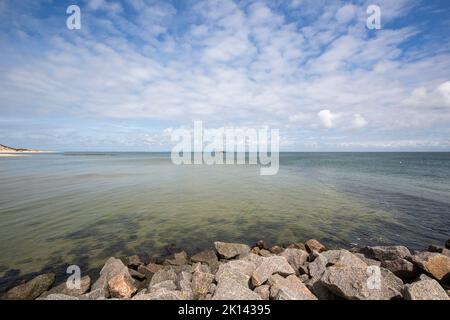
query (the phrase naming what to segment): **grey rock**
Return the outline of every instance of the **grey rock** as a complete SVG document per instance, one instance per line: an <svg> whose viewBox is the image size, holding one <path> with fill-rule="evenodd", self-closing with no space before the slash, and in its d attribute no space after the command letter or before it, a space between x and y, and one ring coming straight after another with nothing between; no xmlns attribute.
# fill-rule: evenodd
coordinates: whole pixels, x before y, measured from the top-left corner
<svg viewBox="0 0 450 320"><path fill-rule="evenodd" d="M204 263L208 264L212 272L216 272L219 264L218 259L218 258L215 251L211 250L206 250L199 253L198 253L191 257L191 261L196 263L197 262Z"/></svg>
<svg viewBox="0 0 450 320"><path fill-rule="evenodd" d="M379 287L376 281L376 274L370 272L371 269L359 267L333 267L328 267L320 281L321 283L335 294L343 298L353 300L388 300L396 298L401 298L402 294L399 290L399 286L402 281L396 277L388 270L380 268ZM370 267L374 268L378 267Z"/></svg>
<svg viewBox="0 0 450 320"><path fill-rule="evenodd" d="M417 266L431 276L441 282L445 282L450 279L450 258L445 255L439 253L425 252L420 252L411 257L411 261Z"/></svg>
<svg viewBox="0 0 450 320"><path fill-rule="evenodd" d="M450 239L448 239L445 244L445 248L450 249Z"/></svg>
<svg viewBox="0 0 450 320"><path fill-rule="evenodd" d="M392 260L386 260L382 262L381 263L381 267L385 268L389 270L397 276L403 280L409 280L415 278L418 274L418 270L414 264L404 259L398 258L400 259Z"/></svg>
<svg viewBox="0 0 450 320"><path fill-rule="evenodd" d="M146 278L146 275L140 272L133 269L129 269L129 272L132 278L140 280L142 280ZM145 266L144 267L145 269Z"/></svg>
<svg viewBox="0 0 450 320"><path fill-rule="evenodd" d="M92 285L91 291L93 291L100 288L104 289L106 294L109 295L108 287L108 283L110 279L118 275L125 275L131 277L128 270L128 267L124 265L122 261L111 256L105 263L105 264L101 270L99 279Z"/></svg>
<svg viewBox="0 0 450 320"><path fill-rule="evenodd" d="M104 289L102 288L100 288L84 294L79 297L80 300L102 300L106 299L106 295L107 295Z"/></svg>
<svg viewBox="0 0 450 320"><path fill-rule="evenodd" d="M406 285L405 289L405 293L404 295L406 300L450 300L450 299L446 292L439 284L436 280L433 279L429 280L423 280Z"/></svg>
<svg viewBox="0 0 450 320"><path fill-rule="evenodd" d="M135 269L139 267L140 265L144 265L143 264L138 255L133 255L128 257L127 256L124 260L124 263L130 268Z"/></svg>
<svg viewBox="0 0 450 320"><path fill-rule="evenodd" d="M356 256L363 261L369 266L381 266L381 261L369 258L367 258L364 254L360 253L352 253Z"/></svg>
<svg viewBox="0 0 450 320"><path fill-rule="evenodd" d="M158 290L163 289L165 289L173 291L177 290L177 286L173 280L167 280L163 281L153 285L154 286L149 286L147 293L151 293Z"/></svg>
<svg viewBox="0 0 450 320"><path fill-rule="evenodd" d="M274 254L270 251L265 249L260 249L258 253L260 256L264 257L268 257L273 255Z"/></svg>
<svg viewBox="0 0 450 320"><path fill-rule="evenodd" d="M214 242L214 245L218 254L226 259L231 259L237 256L243 256L247 255L250 251L250 247L248 245L235 243Z"/></svg>
<svg viewBox="0 0 450 320"><path fill-rule="evenodd" d="M264 240L259 240L258 242L257 240L256 247L258 247L260 249L266 249L267 251L268 247L265 242Z"/></svg>
<svg viewBox="0 0 450 320"><path fill-rule="evenodd" d="M214 274L198 271L197 271L193 273L192 277L192 281L191 285L193 294L195 298L200 299L204 299L208 293L209 291L210 286L212 283L214 279Z"/></svg>
<svg viewBox="0 0 450 320"><path fill-rule="evenodd" d="M308 257L308 253L305 251L300 249L290 248L286 248L280 255L286 258L288 262L295 271L298 272L299 268L306 263Z"/></svg>
<svg viewBox="0 0 450 320"><path fill-rule="evenodd" d="M270 248L270 252L274 254L281 254L284 250L285 249L277 245L275 245ZM261 252L260 250L260 254L261 256Z"/></svg>
<svg viewBox="0 0 450 320"><path fill-rule="evenodd" d="M256 263L252 261L244 260L232 260L222 265L222 269L226 268L230 268L239 270L240 272L249 276L250 277L256 269Z"/></svg>
<svg viewBox="0 0 450 320"><path fill-rule="evenodd" d="M256 287L254 290L254 292L258 294L261 298L263 300L269 300L270 298L270 286L268 285L261 285L263 286Z"/></svg>
<svg viewBox="0 0 450 320"><path fill-rule="evenodd" d="M317 300L317 298L313 299L310 295L306 295L300 292L295 291L287 288L283 288L279 290L275 300Z"/></svg>
<svg viewBox="0 0 450 320"><path fill-rule="evenodd" d="M314 279L320 279L324 272L325 272L328 261L326 257L325 256L320 254L314 261L309 263L308 266L308 272L310 277Z"/></svg>
<svg viewBox="0 0 450 320"><path fill-rule="evenodd" d="M168 264L173 265L179 266L184 265L189 263L189 259L187 254L184 250L180 252L174 254L174 257L175 258L166 260Z"/></svg>
<svg viewBox="0 0 450 320"><path fill-rule="evenodd" d="M256 266L257 267L259 267L264 260L265 258L261 256L251 253L248 254L248 255L240 259L240 260L249 261L253 262Z"/></svg>
<svg viewBox="0 0 450 320"><path fill-rule="evenodd" d="M305 280L305 284L310 291L320 300L335 300L337 296L333 294L320 280L321 279L314 278L306 281Z"/></svg>
<svg viewBox="0 0 450 320"><path fill-rule="evenodd" d="M251 290L247 287L242 286L240 283L232 279L228 279L227 281L220 281L217 286L216 290L211 300L261 300L261 297L256 293Z"/></svg>
<svg viewBox="0 0 450 320"><path fill-rule="evenodd" d="M288 289L305 298L301 300L306 300L306 297L310 297L307 300L318 300L303 283L301 280L294 275L291 275L286 278L276 274L269 277L268 283L270 286L270 298L276 298L279 290L284 289Z"/></svg>
<svg viewBox="0 0 450 320"><path fill-rule="evenodd" d="M367 258L375 259L380 261L387 260L393 260L401 258L408 258L411 254L409 249L404 246L375 246L373 247L365 247L359 250L361 254L362 252Z"/></svg>
<svg viewBox="0 0 450 320"><path fill-rule="evenodd" d="M161 282L169 280L176 281L177 279L177 275L173 268L168 267L164 267L155 273L152 278L150 282L149 287L151 287Z"/></svg>
<svg viewBox="0 0 450 320"><path fill-rule="evenodd" d="M322 257L323 256L327 259L328 263L335 266L339 266L343 267L348 266L352 266L367 267L368 265L362 260L360 258L349 251L344 249L340 249L342 250L330 250L322 253Z"/></svg>
<svg viewBox="0 0 450 320"><path fill-rule="evenodd" d="M305 245L306 249L309 253L313 251L322 252L327 250L326 247L317 240L315 239L311 239L307 241L306 240Z"/></svg>
<svg viewBox="0 0 450 320"><path fill-rule="evenodd" d="M295 274L295 270L290 266L285 257L281 256L274 256L265 258L252 274L252 282L254 286L259 286L265 283L272 274L279 274L283 276L287 276L293 274Z"/></svg>
<svg viewBox="0 0 450 320"><path fill-rule="evenodd" d="M192 274L189 272L183 271L178 275L177 280L177 287L182 291L192 292L191 282L192 280Z"/></svg>
<svg viewBox="0 0 450 320"><path fill-rule="evenodd" d="M37 298L43 293L48 290L48 289L53 283L55 279L55 274L50 273L40 275L25 283L15 287L9 290L2 298L9 300L32 300Z"/></svg>
<svg viewBox="0 0 450 320"><path fill-rule="evenodd" d="M133 297L132 300L189 300L193 298L191 297L189 293L162 288L160 289L150 293L148 293Z"/></svg>
<svg viewBox="0 0 450 320"><path fill-rule="evenodd" d="M55 294L50 294L45 297L41 297L37 299L39 300L79 300L79 298L77 297L64 294L58 293L53 293Z"/></svg>
<svg viewBox="0 0 450 320"><path fill-rule="evenodd" d="M219 266L219 268L215 276L216 282L219 283L225 281L233 280L234 282L238 283L242 286L248 288L249 284L250 276L242 272L238 269L231 266L227 263Z"/></svg>
<svg viewBox="0 0 450 320"><path fill-rule="evenodd" d="M74 288L69 289L66 282L62 283L59 285L50 289L49 291L43 293L40 297L40 298L44 298L51 294L60 294L69 296L78 297L84 294L89 290L91 283L90 277L89 276L85 276L80 279L80 286L78 289Z"/></svg>

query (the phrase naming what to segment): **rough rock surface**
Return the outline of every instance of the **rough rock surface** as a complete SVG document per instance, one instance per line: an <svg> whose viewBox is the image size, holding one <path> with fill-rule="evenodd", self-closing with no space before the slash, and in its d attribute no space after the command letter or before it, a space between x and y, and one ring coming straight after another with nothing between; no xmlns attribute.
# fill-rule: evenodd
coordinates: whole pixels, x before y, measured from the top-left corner
<svg viewBox="0 0 450 320"><path fill-rule="evenodd" d="M269 300L270 298L270 285L261 285L263 286L256 287L254 290L254 292L258 294L261 298L263 300Z"/></svg>
<svg viewBox="0 0 450 320"><path fill-rule="evenodd" d="M32 300L37 298L49 288L53 283L55 279L55 274L50 273L40 275L25 283L15 287L9 290L3 297L4 299L23 300Z"/></svg>
<svg viewBox="0 0 450 320"><path fill-rule="evenodd" d="M219 263L218 258L215 251L211 250L207 250L200 252L191 257L191 262L196 262L205 263L209 265L210 269L214 272L217 270Z"/></svg>
<svg viewBox="0 0 450 320"><path fill-rule="evenodd" d="M407 280L415 278L418 274L418 271L415 265L409 261L405 259L397 258L399 259L391 260L386 260L382 262L381 263L381 267L385 268L389 270L395 274L395 275L404 280Z"/></svg>
<svg viewBox="0 0 450 320"><path fill-rule="evenodd" d="M286 276L293 274L295 274L295 270L290 266L285 257L281 256L273 256L265 258L252 274L252 282L254 286L259 286L263 284L268 280L271 275L276 273L281 275Z"/></svg>
<svg viewBox="0 0 450 320"><path fill-rule="evenodd" d="M320 253L326 250L326 247L317 240L315 239L311 239L305 242L305 246L308 252L312 252L315 251Z"/></svg>
<svg viewBox="0 0 450 320"><path fill-rule="evenodd" d="M204 299L208 293L209 291L210 286L212 283L214 279L214 275L213 274L200 271L195 271L192 276L192 284L191 284L193 294L196 299Z"/></svg>
<svg viewBox="0 0 450 320"><path fill-rule="evenodd" d="M243 286L238 282L232 279L228 279L228 281L220 281L218 284L213 297L212 296L212 300L261 300L261 297L256 293L248 288Z"/></svg>
<svg viewBox="0 0 450 320"><path fill-rule="evenodd" d="M214 245L219 255L226 259L230 259L235 257L238 256L242 256L246 255L250 252L250 248L248 245L235 243L214 242Z"/></svg>
<svg viewBox="0 0 450 320"><path fill-rule="evenodd" d="M307 252L303 250L294 248L286 248L280 255L286 258L288 262L295 271L298 272L299 268L303 265L304 265L307 260L308 256Z"/></svg>
<svg viewBox="0 0 450 320"><path fill-rule="evenodd" d="M177 275L173 268L167 267L165 267L156 272L153 276L150 282L150 287L155 285L161 282L168 280L176 281L177 279Z"/></svg>
<svg viewBox="0 0 450 320"><path fill-rule="evenodd" d="M317 298L313 299L312 299L310 295L306 295L300 292L296 291L287 288L283 288L279 290L275 300L317 300Z"/></svg>
<svg viewBox="0 0 450 320"><path fill-rule="evenodd" d="M450 300L449 297L445 291L439 284L436 280L432 279L428 280L424 280L405 285L405 299L410 300Z"/></svg>
<svg viewBox="0 0 450 320"><path fill-rule="evenodd" d="M293 275L289 276L285 278L277 274L270 276L268 282L270 286L270 298L276 298L278 294L280 289L287 289L296 293L296 295L301 296L308 300L318 300L310 291L300 280L299 278Z"/></svg>
<svg viewBox="0 0 450 320"><path fill-rule="evenodd" d="M127 266L125 266L121 260L112 257L107 260L105 264L101 270L99 279L92 285L91 291L98 289L104 289L106 294L108 294L108 281L112 278L117 275L128 275L131 279Z"/></svg>
<svg viewBox="0 0 450 320"><path fill-rule="evenodd" d="M330 250L322 253L322 254L327 260L329 264L336 266L344 267L347 266L353 266L366 267L368 266L366 262L365 262L357 256L353 254L350 251L343 249L339 250Z"/></svg>
<svg viewBox="0 0 450 320"><path fill-rule="evenodd" d="M45 297L41 297L36 300L79 300L79 298L77 297L64 294L58 293L53 293L55 294L50 294Z"/></svg>
<svg viewBox="0 0 450 320"><path fill-rule="evenodd" d="M397 278L399 282L393 280L395 276L387 270L393 277L385 276L380 272L379 282L375 274L368 272L368 268L354 267L328 267L320 281L323 285L329 289L335 294L343 298L353 300L389 300L395 298L400 298L402 295L398 286L402 281Z"/></svg>
<svg viewBox="0 0 450 320"><path fill-rule="evenodd" d="M444 255L439 253L425 252L415 254L412 258L412 261L420 268L432 276L439 281L448 281L450 277L450 258Z"/></svg>
<svg viewBox="0 0 450 320"><path fill-rule="evenodd" d="M393 260L401 258L408 258L411 254L409 249L404 246L375 246L373 247L365 247L360 250L360 253L363 253L367 258L375 259L380 261L389 260Z"/></svg>
<svg viewBox="0 0 450 320"><path fill-rule="evenodd" d="M110 295L115 298L130 298L137 290L131 277L125 274L118 274L110 279L108 282L108 287Z"/></svg>
<svg viewBox="0 0 450 320"><path fill-rule="evenodd" d="M179 266L187 264L189 259L187 253L184 251L180 251L182 252L175 253L173 259L170 259L166 260L168 264L175 265Z"/></svg>
<svg viewBox="0 0 450 320"><path fill-rule="evenodd" d="M78 297L84 294L90 289L91 281L89 276L85 276L80 279L80 287L78 288L70 288L68 287L66 282L64 282L57 286L52 288L48 291L43 293L40 297L40 298L44 298L51 294L60 294L69 296Z"/></svg>

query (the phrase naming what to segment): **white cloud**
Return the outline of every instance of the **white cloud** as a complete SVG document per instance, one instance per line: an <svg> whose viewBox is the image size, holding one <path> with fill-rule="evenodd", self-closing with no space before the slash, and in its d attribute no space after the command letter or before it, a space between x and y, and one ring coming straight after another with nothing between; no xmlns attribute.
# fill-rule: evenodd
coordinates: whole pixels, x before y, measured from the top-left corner
<svg viewBox="0 0 450 320"><path fill-rule="evenodd" d="M7 115L28 114L65 115L74 119L97 118L163 122L173 126L189 124L196 118L220 127L225 124L256 126L267 125L294 130L301 128L307 130L312 137L325 134L317 131L320 126L353 134L348 128L359 128L358 134L366 134L369 118L371 127L381 131L408 128L434 128L450 124L450 112L441 108L450 105L449 88L450 53L427 52L424 47L405 50L404 43L418 36L419 24L412 28L384 29L369 36L361 18L367 3L345 4L339 1L322 7L318 1L293 1L289 6L303 19L293 20L269 2L199 1L180 14L170 3L135 0L131 2L132 17L122 10L107 7L114 2L93 0L88 4L96 13L107 11L107 18L89 19L91 12L85 12L82 31L69 33L50 28L41 41L39 54L21 56L20 49L6 44L7 37L1 37L3 63L0 67L0 99L2 113ZM383 19L391 20L411 11L411 1L380 1ZM9 7L5 10L17 23L8 28L31 34L37 30L44 33L38 26L43 23L37 19L23 20L22 14L15 17ZM23 47L34 45L28 36L18 40Z"/></svg>
<svg viewBox="0 0 450 320"><path fill-rule="evenodd" d="M361 129L361 128L365 127L368 123L366 119L362 116L360 114L356 114L353 116L352 123L353 128Z"/></svg>
<svg viewBox="0 0 450 320"><path fill-rule="evenodd" d="M322 110L318 112L317 116L318 116L321 123L325 128L332 128L335 124L335 120L336 120L338 116L335 114L334 114L329 110Z"/></svg>
<svg viewBox="0 0 450 320"><path fill-rule="evenodd" d="M356 17L356 13L357 9L354 5L348 4L342 7L337 11L336 16L336 20L341 24L346 24L350 22Z"/></svg>

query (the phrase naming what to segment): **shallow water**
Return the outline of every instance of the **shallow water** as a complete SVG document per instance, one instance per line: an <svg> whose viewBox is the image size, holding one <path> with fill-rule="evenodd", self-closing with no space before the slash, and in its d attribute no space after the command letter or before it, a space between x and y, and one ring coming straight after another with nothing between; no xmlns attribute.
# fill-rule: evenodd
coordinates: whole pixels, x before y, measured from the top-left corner
<svg viewBox="0 0 450 320"><path fill-rule="evenodd" d="M172 164L169 153L68 153L64 154L36 154L28 157L0 158L0 276L21 275L58 265L79 264L84 271L99 267L110 256L121 256L135 253L158 256L170 245L186 249L191 252L210 247L214 240L245 242L250 244L262 238L271 243L299 242L313 237L319 239L329 246L350 246L356 244L403 244L413 248L424 248L431 243L442 244L450 235L450 153L281 153L279 174L272 176L260 176L258 166L177 166Z"/></svg>

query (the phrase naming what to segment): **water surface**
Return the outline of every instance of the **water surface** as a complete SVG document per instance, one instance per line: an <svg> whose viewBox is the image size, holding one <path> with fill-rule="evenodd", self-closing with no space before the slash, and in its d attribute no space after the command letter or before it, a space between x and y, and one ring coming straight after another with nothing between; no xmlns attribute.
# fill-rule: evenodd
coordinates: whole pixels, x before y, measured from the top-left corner
<svg viewBox="0 0 450 320"><path fill-rule="evenodd" d="M65 153L61 154L37 154L25 157L0 157L0 276L9 277L69 264L80 264L85 271L97 268L110 256L120 256L136 253L152 256L162 255L168 246L175 246L192 252L209 247L216 240L252 243L262 238L271 243L283 243L303 241L315 237L331 247L378 244L401 244L422 249L431 243L442 244L450 235L450 153L281 153L279 174L272 176L260 176L258 166L177 166L172 164L169 153Z"/></svg>

